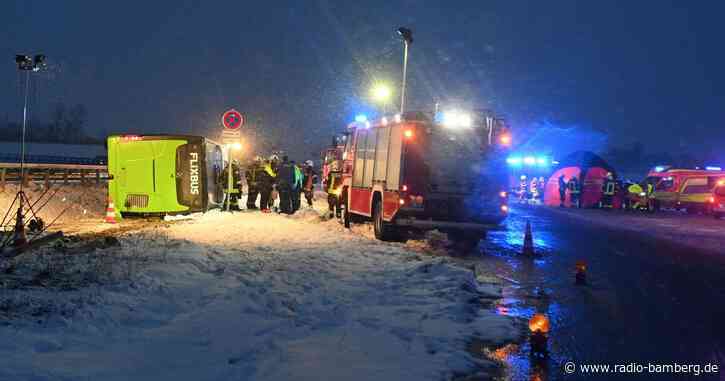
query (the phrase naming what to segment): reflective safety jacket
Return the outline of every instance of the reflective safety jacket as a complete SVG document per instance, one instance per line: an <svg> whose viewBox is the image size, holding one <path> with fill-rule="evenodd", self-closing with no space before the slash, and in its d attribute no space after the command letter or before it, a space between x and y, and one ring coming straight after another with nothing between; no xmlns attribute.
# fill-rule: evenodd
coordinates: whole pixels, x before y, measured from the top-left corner
<svg viewBox="0 0 725 381"><path fill-rule="evenodd" d="M610 180L606 180L603 185L603 194L606 195L613 195L615 194L616 184L614 181Z"/></svg>
<svg viewBox="0 0 725 381"><path fill-rule="evenodd" d="M276 174L273 169L271 163L266 163L264 166L264 170L269 176L273 178L276 177Z"/></svg>
<svg viewBox="0 0 725 381"><path fill-rule="evenodd" d="M580 187L578 181L574 176L573 178L569 180L568 184L567 184L571 194L576 194L580 193Z"/></svg>
<svg viewBox="0 0 725 381"><path fill-rule="evenodd" d="M637 195L638 197L643 191L642 187L638 184L631 184L627 189L628 193Z"/></svg>
<svg viewBox="0 0 725 381"><path fill-rule="evenodd" d="M297 189L301 189L303 184L304 175L300 169L297 165L293 165L294 171L294 181L293 188Z"/></svg>

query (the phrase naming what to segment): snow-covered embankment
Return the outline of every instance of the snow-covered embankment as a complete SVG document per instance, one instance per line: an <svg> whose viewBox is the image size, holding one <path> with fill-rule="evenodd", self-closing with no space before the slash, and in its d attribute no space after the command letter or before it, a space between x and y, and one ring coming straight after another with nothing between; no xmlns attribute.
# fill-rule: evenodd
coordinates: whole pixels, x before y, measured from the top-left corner
<svg viewBox="0 0 725 381"><path fill-rule="evenodd" d="M26 297L47 304L39 312L20 303L6 305L5 326L0 327L0 379L27 380L53 379L154 380L371 380L441 380L482 365L464 349L466 340L474 335L487 342L505 342L519 335L512 319L481 309L476 300L481 297L467 286L472 272L452 265L448 259L419 255L400 244L384 244L344 230L333 221L324 222L310 209L294 217L248 213L224 214L215 211L189 220L120 237L120 245L102 245L68 260L77 266L80 258L92 265L75 269L72 274L97 274L65 288L24 285L14 290L3 289L5 299L12 292L15 303ZM17 268L32 267L32 259L18 259ZM496 286L483 286L485 293L497 294ZM29 312L13 315L11 309Z"/></svg>

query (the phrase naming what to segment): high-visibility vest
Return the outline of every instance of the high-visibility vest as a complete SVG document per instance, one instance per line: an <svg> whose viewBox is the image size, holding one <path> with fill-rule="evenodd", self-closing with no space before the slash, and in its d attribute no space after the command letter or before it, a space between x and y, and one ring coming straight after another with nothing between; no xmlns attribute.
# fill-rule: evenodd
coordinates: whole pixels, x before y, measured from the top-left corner
<svg viewBox="0 0 725 381"><path fill-rule="evenodd" d="M615 191L615 183L610 181L609 181L605 183L605 188L603 193L606 195L614 195Z"/></svg>
<svg viewBox="0 0 725 381"><path fill-rule="evenodd" d="M575 194L576 194L580 193L580 189L579 184L577 181L570 181L569 184L570 193Z"/></svg>
<svg viewBox="0 0 725 381"><path fill-rule="evenodd" d="M638 197L643 190L642 188L639 184L633 184L628 187L628 193L637 195Z"/></svg>
<svg viewBox="0 0 725 381"><path fill-rule="evenodd" d="M272 178L276 177L276 175L270 163L267 163L264 167L265 172L269 174Z"/></svg>

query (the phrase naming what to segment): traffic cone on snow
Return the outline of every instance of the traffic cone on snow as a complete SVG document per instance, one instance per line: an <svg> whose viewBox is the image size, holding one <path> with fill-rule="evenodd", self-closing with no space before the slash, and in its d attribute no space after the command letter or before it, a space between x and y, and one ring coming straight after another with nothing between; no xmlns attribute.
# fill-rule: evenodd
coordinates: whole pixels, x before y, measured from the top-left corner
<svg viewBox="0 0 725 381"><path fill-rule="evenodd" d="M109 197L108 201L107 214L106 212L105 222L107 223L114 224L117 222L115 218L115 208L113 200Z"/></svg>
<svg viewBox="0 0 725 381"><path fill-rule="evenodd" d="M530 222L527 220L526 224L524 240L522 254L526 256L533 256L535 255L532 235Z"/></svg>
<svg viewBox="0 0 725 381"><path fill-rule="evenodd" d="M13 246L17 248L27 245L27 238L25 233L24 224L24 220L22 210L22 202L20 207L17 212L17 213L13 239Z"/></svg>

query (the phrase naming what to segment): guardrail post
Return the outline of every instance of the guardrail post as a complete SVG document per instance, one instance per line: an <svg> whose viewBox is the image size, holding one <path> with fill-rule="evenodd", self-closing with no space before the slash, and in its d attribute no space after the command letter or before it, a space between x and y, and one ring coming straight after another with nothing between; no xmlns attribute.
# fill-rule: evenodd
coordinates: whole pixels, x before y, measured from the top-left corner
<svg viewBox="0 0 725 381"><path fill-rule="evenodd" d="M96 169L95 173L96 177L96 184L99 185L100 185L101 179L100 174L100 170Z"/></svg>
<svg viewBox="0 0 725 381"><path fill-rule="evenodd" d="M6 168L2 168L0 171L0 190L4 191L5 190L6 180L6 174L7 170Z"/></svg>
<svg viewBox="0 0 725 381"><path fill-rule="evenodd" d="M44 180L46 189L50 187L50 179L52 171L51 169L48 169L45 174L45 178Z"/></svg>
<svg viewBox="0 0 725 381"><path fill-rule="evenodd" d="M63 171L63 184L66 185L68 184L69 171L70 170L66 169L64 170Z"/></svg>
<svg viewBox="0 0 725 381"><path fill-rule="evenodd" d="M84 186L85 186L86 182L85 175L85 170L81 169L80 172L80 184Z"/></svg>

